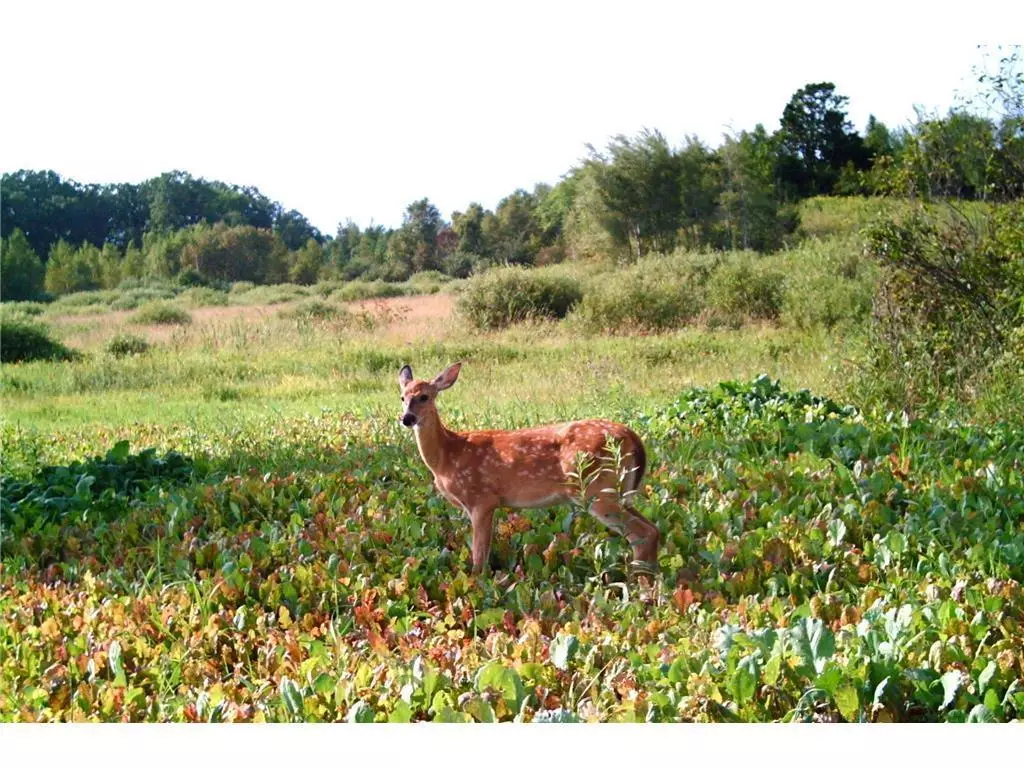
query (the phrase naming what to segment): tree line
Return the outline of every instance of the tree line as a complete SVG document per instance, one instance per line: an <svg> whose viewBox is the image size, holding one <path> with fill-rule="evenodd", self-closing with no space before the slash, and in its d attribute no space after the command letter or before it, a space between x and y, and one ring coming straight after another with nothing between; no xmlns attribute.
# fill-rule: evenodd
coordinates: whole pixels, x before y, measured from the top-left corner
<svg viewBox="0 0 1024 768"><path fill-rule="evenodd" d="M427 269L462 277L496 264L531 265L600 256L632 261L649 252L684 248L775 250L798 226L796 202L814 195L875 195L992 200L1018 199L1024 191L1024 110L1019 103L1020 85L1004 74L990 81L987 93L1000 103L993 118L960 108L942 116L919 115L915 125L892 130L872 116L863 135L849 123L846 99L830 82L812 83L798 90L784 107L778 129L771 133L762 125L726 137L714 148L693 137L675 148L656 129L612 138L603 150L588 146L588 154L554 185L538 184L530 191L519 188L490 210L475 202L447 218L426 198L410 203L398 228L341 223L333 236L323 236L299 211L287 210L255 189L211 182L176 170L139 184L81 185L48 171L22 171L2 176L3 259L0 291L4 299L30 299L87 289L115 287L127 279L174 279L197 284L234 281L311 283L321 279L375 279L399 281ZM1012 74L1020 61L1016 52L1003 69Z"/></svg>

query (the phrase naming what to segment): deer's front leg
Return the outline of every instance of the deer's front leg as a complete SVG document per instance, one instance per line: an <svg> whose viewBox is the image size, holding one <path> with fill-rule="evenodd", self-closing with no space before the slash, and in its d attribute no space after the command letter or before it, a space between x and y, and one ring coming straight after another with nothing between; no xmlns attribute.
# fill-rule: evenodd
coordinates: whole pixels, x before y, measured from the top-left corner
<svg viewBox="0 0 1024 768"><path fill-rule="evenodd" d="M472 528L472 546L473 574L480 574L487 563L493 534L493 528L494 506L489 506L473 508L470 512Z"/></svg>

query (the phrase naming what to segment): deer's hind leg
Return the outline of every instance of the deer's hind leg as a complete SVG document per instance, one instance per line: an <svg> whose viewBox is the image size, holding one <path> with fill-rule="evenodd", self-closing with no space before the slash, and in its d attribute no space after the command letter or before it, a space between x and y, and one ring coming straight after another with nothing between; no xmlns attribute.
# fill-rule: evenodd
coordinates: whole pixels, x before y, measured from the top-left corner
<svg viewBox="0 0 1024 768"><path fill-rule="evenodd" d="M637 512L623 505L616 496L610 493L599 493L591 503L589 509L590 513L609 529L625 537L633 550L635 560L646 564L656 570L660 535L657 527Z"/></svg>

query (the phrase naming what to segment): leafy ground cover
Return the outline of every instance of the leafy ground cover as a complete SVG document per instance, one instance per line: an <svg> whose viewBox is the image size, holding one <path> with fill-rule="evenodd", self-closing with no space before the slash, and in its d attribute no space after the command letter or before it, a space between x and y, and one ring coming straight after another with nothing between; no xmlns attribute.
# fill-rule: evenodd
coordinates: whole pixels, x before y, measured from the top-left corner
<svg viewBox="0 0 1024 768"><path fill-rule="evenodd" d="M407 435L389 417L340 413L272 415L184 431L165 424L133 425L136 451L110 433L92 432L86 441L100 456L78 460L84 439L5 426L0 599L0 714L2 720L697 721L986 721L1024 718L1024 480L1024 430L1003 425L988 427L865 416L850 407L764 378L695 388L637 407L615 400L602 414L632 423L645 438L652 461L640 510L658 524L664 541L656 590L643 597L624 576L629 547L574 508L507 513L498 524L493 575L469 576L468 524L435 493Z"/></svg>

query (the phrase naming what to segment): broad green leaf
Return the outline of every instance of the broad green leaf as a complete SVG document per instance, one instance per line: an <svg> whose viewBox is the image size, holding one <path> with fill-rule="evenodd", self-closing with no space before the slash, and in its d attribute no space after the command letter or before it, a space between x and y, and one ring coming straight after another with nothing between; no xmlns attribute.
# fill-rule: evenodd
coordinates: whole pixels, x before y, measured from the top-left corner
<svg viewBox="0 0 1024 768"><path fill-rule="evenodd" d="M822 672L815 680L815 685L825 691L832 697L843 683L843 674L836 664L828 662Z"/></svg>
<svg viewBox="0 0 1024 768"><path fill-rule="evenodd" d="M303 698L296 683L286 676L281 678L279 686L279 692L286 710L292 716L304 714L304 703Z"/></svg>
<svg viewBox="0 0 1024 768"><path fill-rule="evenodd" d="M995 715L983 704L978 704L971 709L968 715L967 723L990 723L995 722Z"/></svg>
<svg viewBox="0 0 1024 768"><path fill-rule="evenodd" d="M474 696L464 707L465 712L471 715L477 721L483 723L493 723L497 722L497 717L495 712L490 703L478 697Z"/></svg>
<svg viewBox="0 0 1024 768"><path fill-rule="evenodd" d="M551 643L549 651L552 662L556 668L564 671L568 669L569 664L577 652L579 645L578 639L572 634L559 634Z"/></svg>
<svg viewBox="0 0 1024 768"><path fill-rule="evenodd" d="M521 679L515 671L505 667L499 661L492 661L479 670L476 680L476 688L481 693L489 689L498 691L512 711L518 711L521 703L525 697L525 693Z"/></svg>
<svg viewBox="0 0 1024 768"><path fill-rule="evenodd" d="M351 723L374 723L375 715L373 708L365 701L359 700L352 705L346 717L346 722Z"/></svg>
<svg viewBox="0 0 1024 768"><path fill-rule="evenodd" d="M873 695L871 711L873 712L884 708L885 704L884 700L890 681L890 677L885 677L876 687Z"/></svg>
<svg viewBox="0 0 1024 768"><path fill-rule="evenodd" d="M454 707L455 703L453 695L447 691L438 691L431 701L428 711L436 714L446 707L450 708Z"/></svg>
<svg viewBox="0 0 1024 768"><path fill-rule="evenodd" d="M201 691L198 695L195 702L196 713L199 720L203 721L207 721L210 713L211 705L210 695L205 691Z"/></svg>
<svg viewBox="0 0 1024 768"><path fill-rule="evenodd" d="M466 713L457 712L451 707L446 705L439 710L435 716L433 721L439 723L468 723L473 721L471 716Z"/></svg>
<svg viewBox="0 0 1024 768"><path fill-rule="evenodd" d="M743 658L737 666L729 683L729 689L733 694L738 704L742 705L752 698L756 690L756 686L759 675L759 669L755 655L751 654Z"/></svg>
<svg viewBox="0 0 1024 768"><path fill-rule="evenodd" d="M774 686L780 677L782 657L781 652L774 652L771 656L765 666L764 673L764 678L767 685Z"/></svg>
<svg viewBox="0 0 1024 768"><path fill-rule="evenodd" d="M989 688L984 695L983 702L988 709L994 713L999 711L1000 705L1000 699L994 688Z"/></svg>
<svg viewBox="0 0 1024 768"><path fill-rule="evenodd" d="M790 636L796 649L804 663L805 669L819 673L824 669L825 662L834 654L834 636L830 629L819 619L806 618L796 623L790 631Z"/></svg>
<svg viewBox="0 0 1024 768"><path fill-rule="evenodd" d="M990 661L979 675L978 680L978 689L979 693L984 693L996 672L998 668L995 661Z"/></svg>
<svg viewBox="0 0 1024 768"><path fill-rule="evenodd" d="M885 539L886 545L891 552L898 555L903 554L907 549L907 544L906 537L896 529L890 530Z"/></svg>
<svg viewBox="0 0 1024 768"><path fill-rule="evenodd" d="M844 685L837 690L833 697L837 707L842 715L847 721L852 722L856 721L859 708L859 700L857 690L852 686L848 685Z"/></svg>
<svg viewBox="0 0 1024 768"><path fill-rule="evenodd" d="M335 552L328 557L327 568L328 575L334 578L337 574L338 568L342 562L340 558Z"/></svg>
<svg viewBox="0 0 1024 768"><path fill-rule="evenodd" d="M440 675L428 665L424 665L422 684L424 696L427 702L432 700L434 695L442 686L444 682ZM415 661L414 663L414 677L415 675Z"/></svg>
<svg viewBox="0 0 1024 768"><path fill-rule="evenodd" d="M1019 715L1024 714L1024 692L1013 694L1010 700Z"/></svg>
<svg viewBox="0 0 1024 768"><path fill-rule="evenodd" d="M667 673L667 677L670 682L675 683L685 682L689 675L689 668L684 657L680 656L675 659L669 668Z"/></svg>
<svg viewBox="0 0 1024 768"><path fill-rule="evenodd" d="M335 686L336 681L325 673L321 673L316 679L314 683L314 688L317 693L321 695L327 695L333 691Z"/></svg>
<svg viewBox="0 0 1024 768"><path fill-rule="evenodd" d="M491 608L477 613L474 618L474 624L476 631L484 630L502 623L505 613L504 609L498 608Z"/></svg>
<svg viewBox="0 0 1024 768"><path fill-rule="evenodd" d="M722 625L714 634L712 639L718 649L726 653L730 650L736 641L737 637L742 635L742 631L739 626L727 623Z"/></svg>
<svg viewBox="0 0 1024 768"><path fill-rule="evenodd" d="M75 496L82 497L86 497L90 494L92 485L95 483L95 477L88 475L83 475L78 481L75 488Z"/></svg>
<svg viewBox="0 0 1024 768"><path fill-rule="evenodd" d="M829 522L828 529L829 541L834 546L838 546L844 539L847 529L843 519L836 518Z"/></svg>
<svg viewBox="0 0 1024 768"><path fill-rule="evenodd" d="M108 662L115 679L115 685L123 687L126 686L126 679L123 666L122 655L122 650L119 642L115 640L110 645L108 651Z"/></svg>
<svg viewBox="0 0 1024 768"><path fill-rule="evenodd" d="M958 691L962 684L962 674L957 670L951 670L943 674L940 680L943 687L943 699L939 709L946 709L954 700Z"/></svg>
<svg viewBox="0 0 1024 768"><path fill-rule="evenodd" d="M1002 707L1011 706L1015 708L1019 714L1024 713L1024 692L1021 692L1021 684L1019 680L1014 680L1007 689L1003 697L1001 704Z"/></svg>
<svg viewBox="0 0 1024 768"><path fill-rule="evenodd" d="M130 443L126 440L118 441L108 453L108 459L113 462L122 462L126 460L130 453Z"/></svg>
<svg viewBox="0 0 1024 768"><path fill-rule="evenodd" d="M402 700L399 700L390 714L388 720L391 723L407 723L411 722L412 716L412 710L408 703Z"/></svg>

